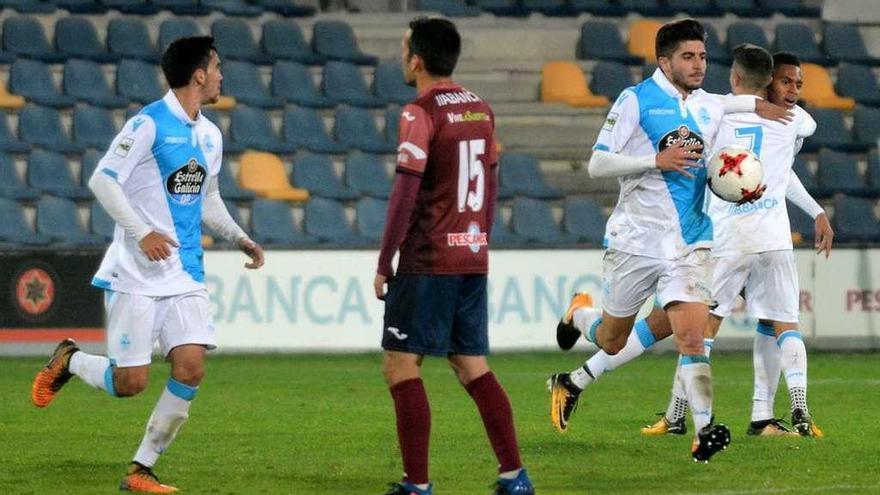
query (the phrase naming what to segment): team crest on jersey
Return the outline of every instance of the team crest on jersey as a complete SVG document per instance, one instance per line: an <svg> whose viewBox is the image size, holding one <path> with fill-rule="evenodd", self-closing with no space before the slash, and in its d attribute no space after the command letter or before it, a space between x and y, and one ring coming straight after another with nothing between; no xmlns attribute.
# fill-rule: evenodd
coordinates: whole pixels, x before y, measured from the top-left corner
<svg viewBox="0 0 880 495"><path fill-rule="evenodd" d="M677 143L683 141L684 146L689 146L697 144L705 146L704 140L698 133L694 132L686 125L682 125L663 136L659 142L658 147L658 151L663 151L668 147Z"/></svg>
<svg viewBox="0 0 880 495"><path fill-rule="evenodd" d="M187 163L174 172L170 174L166 182L167 191L172 200L179 204L190 204L198 200L207 175L205 169L195 158L191 158Z"/></svg>

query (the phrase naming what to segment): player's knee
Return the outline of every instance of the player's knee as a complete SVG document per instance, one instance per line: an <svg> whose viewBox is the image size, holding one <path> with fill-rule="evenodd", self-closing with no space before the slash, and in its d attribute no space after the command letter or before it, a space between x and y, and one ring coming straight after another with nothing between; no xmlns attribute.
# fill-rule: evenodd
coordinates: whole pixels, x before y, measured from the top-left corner
<svg viewBox="0 0 880 495"><path fill-rule="evenodd" d="M184 384L191 386L198 386L202 381L204 374L204 366L200 363L193 363L180 366L176 366L172 371L172 375L174 379Z"/></svg>
<svg viewBox="0 0 880 495"><path fill-rule="evenodd" d="M148 384L148 374L137 372L125 372L114 375L114 389L118 397L130 397L138 394L145 390Z"/></svg>
<svg viewBox="0 0 880 495"><path fill-rule="evenodd" d="M602 349L606 354L610 355L614 355L620 352L623 348L625 346L626 340L616 339L610 339L602 343Z"/></svg>
<svg viewBox="0 0 880 495"><path fill-rule="evenodd" d="M679 353L687 355L698 355L703 353L703 340L702 335L698 332L690 332L690 334L678 338Z"/></svg>

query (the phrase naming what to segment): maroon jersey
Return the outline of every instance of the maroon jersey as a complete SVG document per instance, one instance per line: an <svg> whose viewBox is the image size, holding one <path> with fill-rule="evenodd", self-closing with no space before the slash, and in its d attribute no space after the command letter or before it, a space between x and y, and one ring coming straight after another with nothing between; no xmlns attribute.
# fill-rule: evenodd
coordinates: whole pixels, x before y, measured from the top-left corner
<svg viewBox="0 0 880 495"><path fill-rule="evenodd" d="M488 216L494 209L494 199L487 192L487 174L494 174L497 157L494 135L494 116L488 104L473 93L456 84L446 83L433 86L404 108L401 113L397 168L398 173L421 175L422 179L410 227L400 247L398 273L433 274L481 274L488 272L488 230L491 220Z"/></svg>

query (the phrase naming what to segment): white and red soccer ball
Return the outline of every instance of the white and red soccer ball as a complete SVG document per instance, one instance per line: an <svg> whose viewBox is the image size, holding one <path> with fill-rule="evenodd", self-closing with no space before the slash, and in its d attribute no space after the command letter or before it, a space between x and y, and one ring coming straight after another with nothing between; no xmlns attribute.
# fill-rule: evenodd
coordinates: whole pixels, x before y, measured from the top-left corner
<svg viewBox="0 0 880 495"><path fill-rule="evenodd" d="M736 203L750 202L759 199L765 188L762 184L763 178L763 167L757 156L745 147L730 145L721 149L708 161L707 180L710 190L717 196L726 201Z"/></svg>

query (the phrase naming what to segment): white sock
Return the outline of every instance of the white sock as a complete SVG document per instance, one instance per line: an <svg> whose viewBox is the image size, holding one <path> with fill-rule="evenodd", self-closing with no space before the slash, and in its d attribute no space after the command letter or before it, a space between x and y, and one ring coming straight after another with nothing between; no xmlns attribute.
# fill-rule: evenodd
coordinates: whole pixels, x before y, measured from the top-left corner
<svg viewBox="0 0 880 495"><path fill-rule="evenodd" d="M159 399L148 422L146 432L133 460L147 467L152 467L156 462L158 458L169 446L188 417L189 409L198 387L191 387L170 378Z"/></svg>
<svg viewBox="0 0 880 495"><path fill-rule="evenodd" d="M777 343L780 349L780 364L788 386L792 409L798 408L808 413L806 400L807 378L807 359L806 350L800 332L796 330L789 330L782 333L777 339Z"/></svg>
<svg viewBox="0 0 880 495"><path fill-rule="evenodd" d="M591 343L595 340L591 340L589 335L591 328L595 322L601 318L603 312L599 309L590 307L585 307L577 310L573 313L572 320L574 325Z"/></svg>
<svg viewBox="0 0 880 495"><path fill-rule="evenodd" d="M517 469L512 471L504 472L499 474L499 478L503 479L507 479L511 480L516 478L519 474L522 469L523 468L519 468Z"/></svg>
<svg viewBox="0 0 880 495"><path fill-rule="evenodd" d="M674 379L670 401L666 411L665 418L671 423L677 422L686 415L688 407L687 396L681 376L680 371L681 366L679 361L676 367L674 375Z"/></svg>
<svg viewBox="0 0 880 495"><path fill-rule="evenodd" d="M772 326L759 324L753 344L754 387L753 396L753 401L751 417L751 422L764 421L774 418L774 403L781 370L780 363L780 352Z"/></svg>
<svg viewBox="0 0 880 495"><path fill-rule="evenodd" d="M113 367L110 361L107 357L98 355L93 355L80 351L76 351L70 358L69 365L69 369L71 373L79 377L86 383L94 388L104 391L111 395L116 396L113 381Z"/></svg>
<svg viewBox="0 0 880 495"><path fill-rule="evenodd" d="M413 485L420 490L427 490L430 485L431 484L426 483L424 484L419 484Z"/></svg>
<svg viewBox="0 0 880 495"><path fill-rule="evenodd" d="M577 386L582 389L589 385L606 372L614 370L638 357L657 341L645 319L637 322L633 328L624 347L617 354L610 356L601 350L588 359L584 365L571 373L572 382Z"/></svg>
<svg viewBox="0 0 880 495"><path fill-rule="evenodd" d="M695 434L710 423L712 416L712 380L711 369L708 358L704 355L681 355L679 373L687 395L687 399L690 406L695 428Z"/></svg>

